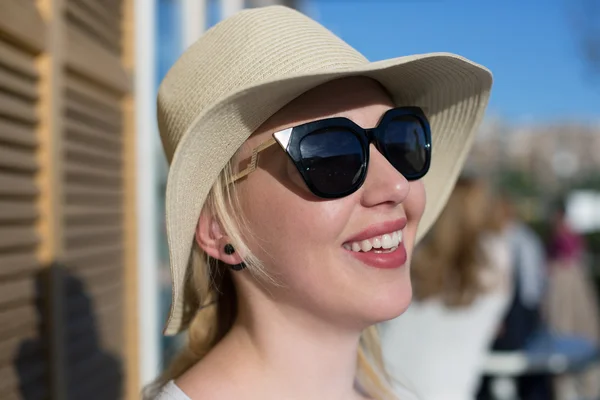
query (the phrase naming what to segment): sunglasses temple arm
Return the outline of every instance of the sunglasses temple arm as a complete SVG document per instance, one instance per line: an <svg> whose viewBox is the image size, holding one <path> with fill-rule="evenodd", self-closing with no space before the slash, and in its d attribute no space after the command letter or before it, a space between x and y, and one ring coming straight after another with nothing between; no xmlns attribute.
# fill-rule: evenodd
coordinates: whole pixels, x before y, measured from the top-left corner
<svg viewBox="0 0 600 400"><path fill-rule="evenodd" d="M258 154L276 143L276 139L272 138L253 149L251 159L246 168L235 175L233 177L228 183L231 184L253 172L256 168L258 160Z"/></svg>

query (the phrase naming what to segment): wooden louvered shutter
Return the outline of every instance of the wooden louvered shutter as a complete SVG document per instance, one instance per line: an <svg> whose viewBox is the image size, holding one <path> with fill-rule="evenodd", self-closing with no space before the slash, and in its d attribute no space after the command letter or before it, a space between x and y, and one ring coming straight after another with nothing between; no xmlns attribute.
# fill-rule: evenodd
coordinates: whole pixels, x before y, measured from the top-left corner
<svg viewBox="0 0 600 400"><path fill-rule="evenodd" d="M132 0L3 0L0 4L0 399L104 399L137 398L137 363L135 303L135 282L134 179L133 100L131 90Z"/></svg>
<svg viewBox="0 0 600 400"><path fill-rule="evenodd" d="M45 399L50 394L47 351L39 326L43 319L36 304L37 284L42 265L39 255L41 240L38 229L40 222L39 204L41 200L38 184L40 139L38 134L40 97L39 88L40 78L37 66L37 60L44 47L45 26L32 0L3 0L0 10L0 399Z"/></svg>

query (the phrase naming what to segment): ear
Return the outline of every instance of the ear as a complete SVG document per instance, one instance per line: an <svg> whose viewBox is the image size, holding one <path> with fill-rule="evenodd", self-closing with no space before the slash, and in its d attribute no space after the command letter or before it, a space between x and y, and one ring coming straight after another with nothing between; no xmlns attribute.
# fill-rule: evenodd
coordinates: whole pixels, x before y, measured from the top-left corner
<svg viewBox="0 0 600 400"><path fill-rule="evenodd" d="M208 255L213 258L220 260L227 264L232 265L240 264L244 261L238 252L230 254L225 253L224 249L227 244L232 244L229 239L229 238L224 232L218 220L210 213L204 210L203 210L199 218L195 234L195 239L200 248Z"/></svg>

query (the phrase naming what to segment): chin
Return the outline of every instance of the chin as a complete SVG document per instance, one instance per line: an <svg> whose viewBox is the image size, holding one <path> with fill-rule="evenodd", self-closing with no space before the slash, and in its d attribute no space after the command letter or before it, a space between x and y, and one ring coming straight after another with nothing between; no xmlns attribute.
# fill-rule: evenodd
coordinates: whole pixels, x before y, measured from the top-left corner
<svg viewBox="0 0 600 400"><path fill-rule="evenodd" d="M412 287L409 277L393 284L386 284L378 290L373 291L378 294L365 301L365 315L369 325L371 325L393 319L403 314L410 305L412 300Z"/></svg>

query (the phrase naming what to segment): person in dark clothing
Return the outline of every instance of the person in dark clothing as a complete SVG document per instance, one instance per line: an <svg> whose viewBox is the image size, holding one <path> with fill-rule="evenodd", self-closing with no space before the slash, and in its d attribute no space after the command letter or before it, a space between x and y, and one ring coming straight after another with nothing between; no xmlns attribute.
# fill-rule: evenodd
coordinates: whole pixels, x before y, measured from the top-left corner
<svg viewBox="0 0 600 400"><path fill-rule="evenodd" d="M506 352L523 350L535 334L542 328L541 307L547 280L547 272L545 254L543 244L535 232L519 219L510 197L504 193L501 203L502 211L508 221L505 233L508 237L510 242L513 261L513 276L514 292L512 301L492 349L497 352ZM553 399L552 381L551 376L543 374L521 376L517 380L517 388L520 400L549 400ZM477 400L492 399L490 391L490 377L484 377Z"/></svg>

